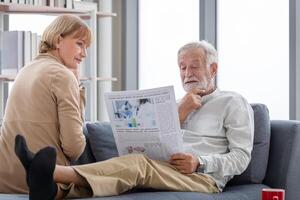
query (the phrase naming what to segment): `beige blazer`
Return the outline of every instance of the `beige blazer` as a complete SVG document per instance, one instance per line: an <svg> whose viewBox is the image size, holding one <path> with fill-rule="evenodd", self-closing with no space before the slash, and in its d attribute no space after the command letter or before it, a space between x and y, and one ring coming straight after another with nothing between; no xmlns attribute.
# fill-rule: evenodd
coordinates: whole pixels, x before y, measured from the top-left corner
<svg viewBox="0 0 300 200"><path fill-rule="evenodd" d="M25 171L14 152L14 142L16 134L21 134L26 138L29 149L35 152L44 147L50 145L57 149L57 163L63 165L69 165L70 160L74 160L78 158L84 150L86 142L82 131L84 103L85 105L84 94L84 89L80 89L77 79L72 72L63 65L60 61L50 54L40 54L30 63L23 68L18 74L12 88L8 98L3 121L1 128L0 145L0 193L27 193L28 189L25 178Z"/></svg>

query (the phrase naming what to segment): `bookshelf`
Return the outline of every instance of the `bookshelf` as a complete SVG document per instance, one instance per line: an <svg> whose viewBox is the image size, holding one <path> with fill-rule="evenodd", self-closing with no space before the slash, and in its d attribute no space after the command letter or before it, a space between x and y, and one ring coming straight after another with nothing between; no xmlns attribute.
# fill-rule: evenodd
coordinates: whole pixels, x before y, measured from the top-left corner
<svg viewBox="0 0 300 200"><path fill-rule="evenodd" d="M86 116L85 116L88 121L97 121L97 102L98 97L97 92L97 86L99 82L108 82L117 81L116 77L98 77L97 74L98 67L97 58L97 30L98 26L97 20L106 17L112 17L116 16L116 13L106 12L99 12L96 3L87 2L83 2L83 5L79 7L77 5L76 9L56 7L42 6L23 4L4 3L0 3L0 32L9 29L5 25L5 16L9 16L11 14L33 14L52 15L56 16L62 14L75 14L79 16L88 23L91 29L93 37L93 41L88 51L88 56L85 62L88 67L87 69L84 69L84 76L80 76L80 81L87 86L87 99ZM8 94L8 83L14 81L16 74L10 75L2 74L0 69L0 125L4 114L5 105Z"/></svg>
<svg viewBox="0 0 300 200"><path fill-rule="evenodd" d="M4 75L0 74L0 81L11 82L13 82L15 79L16 75ZM96 77L95 79L98 81L117 81L117 78L113 77ZM88 81L92 80L92 77L88 77L82 76L81 78L80 76L80 81Z"/></svg>
<svg viewBox="0 0 300 200"><path fill-rule="evenodd" d="M64 14L70 13L68 14L77 14L81 16L85 19L89 19L91 16L87 10L83 9L82 10L78 9L72 9L56 7L42 6L37 6L26 4L22 4L4 3L0 3L0 14L28 14L49 14L53 15ZM99 18L104 17L114 17L118 15L116 13L102 12L96 12L96 16Z"/></svg>

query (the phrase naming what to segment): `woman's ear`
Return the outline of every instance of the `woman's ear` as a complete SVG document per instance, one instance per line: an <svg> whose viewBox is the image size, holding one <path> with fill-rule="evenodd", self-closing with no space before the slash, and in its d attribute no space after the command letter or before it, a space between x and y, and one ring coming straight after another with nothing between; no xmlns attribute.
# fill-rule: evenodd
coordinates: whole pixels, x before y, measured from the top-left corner
<svg viewBox="0 0 300 200"><path fill-rule="evenodd" d="M63 38L59 35L58 35L55 40L55 45L56 49L59 49L61 44L61 42Z"/></svg>

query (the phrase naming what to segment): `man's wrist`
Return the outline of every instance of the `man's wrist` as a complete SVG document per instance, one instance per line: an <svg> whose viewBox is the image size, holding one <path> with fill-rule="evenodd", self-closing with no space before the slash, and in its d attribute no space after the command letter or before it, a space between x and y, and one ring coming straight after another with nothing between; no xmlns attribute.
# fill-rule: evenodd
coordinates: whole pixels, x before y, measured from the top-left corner
<svg viewBox="0 0 300 200"><path fill-rule="evenodd" d="M204 161L203 163L203 160L199 157L198 156L199 165L197 169L197 172L200 173L204 173L206 168L206 165Z"/></svg>
<svg viewBox="0 0 300 200"><path fill-rule="evenodd" d="M181 108L179 108L178 112L179 110L179 116L180 124L183 124L185 121L187 117L187 113Z"/></svg>

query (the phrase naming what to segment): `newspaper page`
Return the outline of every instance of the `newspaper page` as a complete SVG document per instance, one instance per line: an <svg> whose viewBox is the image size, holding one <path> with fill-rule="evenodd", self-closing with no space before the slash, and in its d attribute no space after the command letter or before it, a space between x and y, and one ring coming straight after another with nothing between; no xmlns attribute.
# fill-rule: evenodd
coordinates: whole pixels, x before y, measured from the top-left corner
<svg viewBox="0 0 300 200"><path fill-rule="evenodd" d="M156 160L161 160L165 161L169 160L171 155L175 153L183 152L183 145L179 119L173 86L168 86L166 87L156 88L152 89L135 91L129 91L111 92L105 94L105 101L118 151L120 156L123 155L137 153L141 153L145 154L150 158Z"/></svg>

